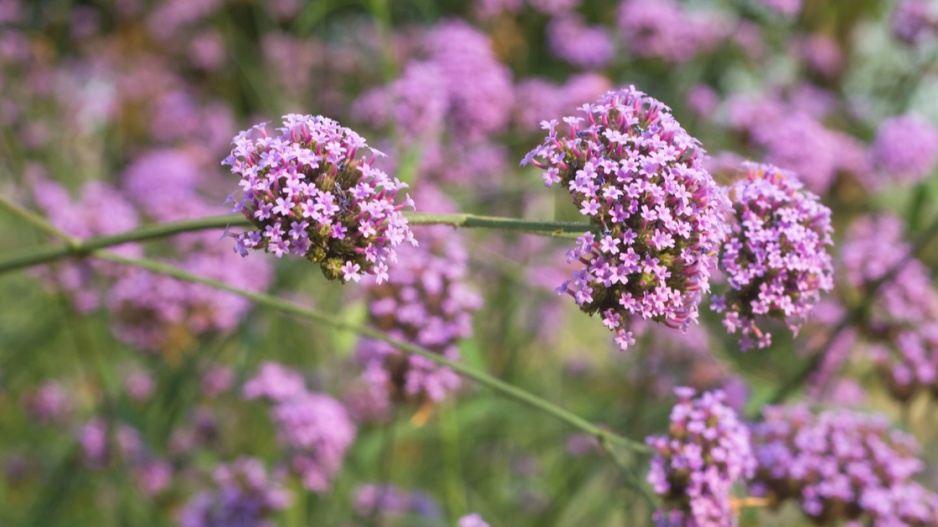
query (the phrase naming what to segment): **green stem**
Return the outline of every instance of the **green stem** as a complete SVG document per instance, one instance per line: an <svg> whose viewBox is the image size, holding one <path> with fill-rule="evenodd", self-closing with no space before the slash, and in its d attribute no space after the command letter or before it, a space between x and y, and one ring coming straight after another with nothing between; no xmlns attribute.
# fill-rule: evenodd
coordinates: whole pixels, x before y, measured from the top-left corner
<svg viewBox="0 0 938 527"><path fill-rule="evenodd" d="M613 460L623 473L633 489L639 491L652 509L653 510L658 508L658 501L656 497L652 495L647 486L642 483L636 473L632 468L618 453L613 446L600 437L599 442L601 447Z"/></svg>
<svg viewBox="0 0 938 527"><path fill-rule="evenodd" d="M248 220L238 215L210 217L152 225L114 235L97 237L79 241L65 235L37 216L0 198L0 204L25 219L24 213L34 216L29 222L44 231L59 237L67 236L68 245L25 249L0 260L0 274L31 266L43 264L71 256L86 256L97 250L132 242L138 242L167 237L183 233L226 228L231 226L242 227L251 225ZM481 216L470 214L405 214L411 225L419 226L434 225L446 225L458 228L482 228L515 231L555 237L575 237L592 228L588 223L549 222Z"/></svg>
<svg viewBox="0 0 938 527"><path fill-rule="evenodd" d="M651 449L642 443L618 435L596 426L577 415L537 396L459 362L453 362L435 353L411 344L393 339L381 332L370 328L351 324L336 316L302 306L268 295L236 288L222 282L201 277L159 262L145 259L133 259L106 252L96 252L94 256L122 264L141 268L182 280L200 284L237 295L262 305L304 318L320 322L345 331L350 331L369 338L387 343L404 352L420 356L451 369L458 374L495 390L511 398L528 405L596 437L599 441L607 441L641 453L651 453Z"/></svg>
<svg viewBox="0 0 938 527"><path fill-rule="evenodd" d="M62 231L54 227L43 218L37 214L10 201L5 197L0 194L0 208L32 225L39 230L54 237L59 238L71 245L75 243L75 239Z"/></svg>

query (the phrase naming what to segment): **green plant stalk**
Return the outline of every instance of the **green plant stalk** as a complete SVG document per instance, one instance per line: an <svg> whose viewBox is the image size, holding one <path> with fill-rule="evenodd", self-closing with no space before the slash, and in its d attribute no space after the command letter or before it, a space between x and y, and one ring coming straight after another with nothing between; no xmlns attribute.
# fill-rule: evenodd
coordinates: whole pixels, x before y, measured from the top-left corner
<svg viewBox="0 0 938 527"><path fill-rule="evenodd" d="M628 481L630 487L639 492L647 502L652 509L657 509L659 505L658 500L640 480L640 479L633 469L616 451L614 447L602 438L598 438L601 447L613 460L623 473Z"/></svg>
<svg viewBox="0 0 938 527"><path fill-rule="evenodd" d="M31 216L30 223L47 233L66 240L68 245L24 249L7 258L0 259L0 274L69 257L86 256L97 250L128 243L152 240L190 232L249 226L249 221L241 215L219 216L152 225L114 235L97 237L79 241L56 229L37 216L0 198L0 202L5 208L23 219ZM476 228L523 232L531 234L555 237L576 237L593 228L587 223L546 222L508 218L480 216L469 214L405 214L410 224L415 226L446 225L456 228Z"/></svg>
<svg viewBox="0 0 938 527"><path fill-rule="evenodd" d="M458 518L469 512L467 504L462 467L459 439L459 426L450 401L444 401L438 408L438 421L441 444L444 460L442 469L447 507L450 517Z"/></svg>
<svg viewBox="0 0 938 527"><path fill-rule="evenodd" d="M353 332L363 336L387 343L404 352L420 356L446 367L463 376L554 417L603 441L619 445L639 453L652 453L651 449L645 445L600 428L577 415L535 395L461 363L451 361L428 350L392 338L377 330L351 324L333 315L305 307L268 295L235 288L225 283L198 276L154 260L126 258L112 253L102 251L94 253L95 257L122 264L141 268L182 280L200 284L237 295L261 305L332 326L337 329Z"/></svg>
<svg viewBox="0 0 938 527"><path fill-rule="evenodd" d="M73 244L75 240L65 233L51 225L43 218L34 212L17 205L0 194L0 208L7 211L8 213L25 221L41 231L54 237L59 238L69 244Z"/></svg>

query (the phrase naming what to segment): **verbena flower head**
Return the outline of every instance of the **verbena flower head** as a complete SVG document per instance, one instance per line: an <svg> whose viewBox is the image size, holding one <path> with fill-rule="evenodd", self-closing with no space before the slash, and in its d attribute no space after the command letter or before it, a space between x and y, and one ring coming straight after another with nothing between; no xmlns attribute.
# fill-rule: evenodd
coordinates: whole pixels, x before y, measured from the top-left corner
<svg viewBox="0 0 938 527"><path fill-rule="evenodd" d="M275 512L286 508L290 501L290 495L280 483L269 479L261 461L253 458L241 458L230 464L218 466L213 476L218 490L197 494L180 513L180 526L188 527L272 527L276 524L272 517Z"/></svg>
<svg viewBox="0 0 938 527"><path fill-rule="evenodd" d="M891 28L894 35L900 40L910 45L915 45L938 32L938 7L930 0L901 0L894 10L891 22Z"/></svg>
<svg viewBox="0 0 938 527"><path fill-rule="evenodd" d="M907 402L921 389L930 389L938 397L938 299L929 270L920 260L912 258L904 262L911 250L911 245L903 240L903 224L898 218L891 216L867 216L857 220L851 225L843 244L842 257L847 278L868 300L870 308L866 317L861 322L861 334L870 344L869 351L883 378L891 395L899 401ZM888 272L901 264L901 268L870 297L867 293L870 285L885 277Z"/></svg>
<svg viewBox="0 0 938 527"><path fill-rule="evenodd" d="M919 182L931 173L938 162L938 130L928 122L916 116L908 115L888 119L881 124L872 147L873 162L884 179L909 183Z"/></svg>
<svg viewBox="0 0 938 527"><path fill-rule="evenodd" d="M713 309L725 313L724 325L730 333L741 333L740 345L744 352L756 345L762 349L771 343L771 334L759 325L757 319L778 318L783 320L796 333L818 300L820 291L830 291L833 287L832 261L824 246L831 245L830 209L820 203L817 196L805 190L794 174L770 165L746 163L746 176L734 183L728 193L734 207L735 221L732 233L722 246L719 265L731 288L727 296L713 296Z"/></svg>
<svg viewBox="0 0 938 527"><path fill-rule="evenodd" d="M235 137L231 154L222 162L241 177L242 198L236 202L235 210L244 214L257 228L237 235L236 250L245 256L249 249L262 250L280 257L287 253L302 256L319 265L327 278L347 281L360 277L363 273L374 274L380 283L388 278L388 263L395 261L395 248L405 241L417 244L400 209L414 204L409 198L403 205L395 205L395 196L406 184L373 167L374 158L366 161L355 156L368 145L361 136L333 120L320 116L289 114L283 117L283 126L273 138L267 135L264 124L257 125Z"/></svg>
<svg viewBox="0 0 938 527"><path fill-rule="evenodd" d="M680 400L671 413L671 423L668 436L650 436L646 441L655 451L648 478L656 493L663 496L664 507L656 513L655 518L659 525L677 526L718 527L737 525L737 517L731 506L730 499L733 485L752 476L755 469L755 462L750 445L750 432L738 419L734 411L723 404L723 392L705 392L698 397L692 388L679 388L675 390Z"/></svg>
<svg viewBox="0 0 938 527"><path fill-rule="evenodd" d="M913 436L891 429L886 417L845 410L827 411L815 416L805 406L789 407L766 407L763 411L764 421L753 426L753 442L758 468L752 487L755 494L767 496L774 504L789 499L796 500L805 514L818 524L831 525L846 521L856 521L867 525L920 527L935 525L935 496L910 479L924 468L917 456L919 448Z"/></svg>
<svg viewBox="0 0 938 527"><path fill-rule="evenodd" d="M275 363L266 363L257 376L247 382L244 387L245 398L266 398L275 403L270 413L276 427L278 440L289 452L290 469L299 476L306 487L314 492L325 492L342 465L345 453L354 440L357 431L343 405L327 395L307 391L299 374Z"/></svg>
<svg viewBox="0 0 938 527"><path fill-rule="evenodd" d="M421 492L414 492L403 489L390 484L368 484L357 487L353 492L354 498L354 506L357 514L363 517L369 517L378 513L381 517L416 516L433 518L441 516L441 510L432 497Z"/></svg>
<svg viewBox="0 0 938 527"><path fill-rule="evenodd" d="M572 295L582 310L590 314L600 313L606 326L616 333L616 342L623 351L633 342L629 321L634 315L684 329L697 318L701 293L708 291L713 254L725 238L724 216L730 203L701 163L704 152L698 141L684 131L665 105L631 87L609 92L595 104L584 104L580 109L584 116L563 118L569 133L559 133L557 120L542 123L549 133L543 144L528 153L521 164L531 163L542 169L547 187L560 182L570 190L575 204L596 230L585 233L567 256L570 261L578 260L585 265L557 290Z"/></svg>
<svg viewBox="0 0 938 527"><path fill-rule="evenodd" d="M471 513L460 518L457 523L457 527L491 527L478 513Z"/></svg>
<svg viewBox="0 0 938 527"><path fill-rule="evenodd" d="M481 306L482 299L467 283L467 254L459 237L445 226L420 230L418 248L401 252L394 274L386 284L370 286L369 295L371 324L392 337L427 349L452 360L459 360L458 342L472 335L472 313ZM387 408L391 402L409 400L438 402L461 385L460 379L453 371L420 356L403 353L387 343L370 339L362 339L355 358L366 368L363 376L372 394L373 404ZM419 190L420 201L436 212L453 210L455 206L443 195L427 186Z"/></svg>

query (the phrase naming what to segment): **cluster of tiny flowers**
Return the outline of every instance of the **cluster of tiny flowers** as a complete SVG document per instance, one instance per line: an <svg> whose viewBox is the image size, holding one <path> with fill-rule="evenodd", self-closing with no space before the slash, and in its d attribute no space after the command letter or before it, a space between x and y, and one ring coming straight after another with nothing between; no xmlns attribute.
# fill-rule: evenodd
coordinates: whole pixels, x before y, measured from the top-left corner
<svg viewBox="0 0 938 527"><path fill-rule="evenodd" d="M606 29L601 26L587 26L579 16L571 14L566 16L554 18L548 26L548 38L550 49L555 56L576 66L584 68L599 68L607 65L613 58L615 50L612 40Z"/></svg>
<svg viewBox="0 0 938 527"><path fill-rule="evenodd" d="M894 11L891 23L892 32L898 39L908 44L913 45L925 40L928 36L934 36L938 31L938 7L930 0L901 0Z"/></svg>
<svg viewBox="0 0 938 527"><path fill-rule="evenodd" d="M865 145L854 137L844 132L827 128L820 119L829 111L829 99L814 91L802 90L783 99L778 94L772 93L756 97L745 95L734 95L727 100L730 126L747 134L751 142L759 151L764 152L765 161L796 173L810 191L824 195L842 174L850 174L860 179L867 178L869 169L869 156Z"/></svg>
<svg viewBox="0 0 938 527"><path fill-rule="evenodd" d="M358 280L363 273L374 274L380 283L388 278L388 263L395 261L395 248L406 241L417 244L400 209L414 204L409 198L405 204L395 205L396 194L407 185L372 166L374 158L368 161L355 158L359 151L367 147L365 140L355 132L326 117L291 114L285 116L276 136L268 136L262 124L240 133L233 141L234 147L223 163L241 177L242 199L238 200L234 210L242 213L258 228L237 235L237 251L246 256L248 249L263 250L281 257L285 254L299 255L319 264L328 279Z"/></svg>
<svg viewBox="0 0 938 527"><path fill-rule="evenodd" d="M492 49L492 43L486 34L464 22L452 20L442 23L429 33L424 43L444 85L447 98L446 114L450 132L462 140L473 141L504 129L509 121L512 102L512 75L510 69L500 62Z"/></svg>
<svg viewBox="0 0 938 527"><path fill-rule="evenodd" d="M23 406L32 418L41 423L59 423L65 421L72 411L72 399L68 391L58 381L47 381L32 393L25 397Z"/></svg>
<svg viewBox="0 0 938 527"><path fill-rule="evenodd" d="M182 527L272 527L276 525L272 515L277 511L285 509L290 503L290 493L277 482L269 479L264 465L260 460L252 458L240 458L232 463L220 466L215 470L214 479L218 487L215 491L201 493L192 498L180 514L179 520Z"/></svg>
<svg viewBox="0 0 938 527"><path fill-rule="evenodd" d="M788 15L795 15L802 9L802 0L762 0L761 3L769 9L781 14Z"/></svg>
<svg viewBox="0 0 938 527"><path fill-rule="evenodd" d="M885 120L880 126L871 151L875 167L882 175L884 179L908 183L914 183L922 180L932 172L938 162L938 130L928 122L916 116L906 115Z"/></svg>
<svg viewBox="0 0 938 527"><path fill-rule="evenodd" d="M790 407L766 407L763 411L764 421L753 426L753 445L758 467L751 489L755 495L767 497L774 505L788 499L797 500L805 514L819 525L830 525L845 521L855 521L878 527L922 527L935 525L938 520L938 498L910 479L924 467L917 457L919 448L913 436L891 429L885 417L844 410L828 411L815 415L803 406Z"/></svg>
<svg viewBox="0 0 938 527"><path fill-rule="evenodd" d="M673 0L623 0L619 5L618 25L628 50L637 56L660 58L671 62L682 63L692 59L699 53L712 49L727 32L727 28L720 22L697 14L685 12L680 4Z"/></svg>
<svg viewBox="0 0 938 527"><path fill-rule="evenodd" d="M80 198L73 200L63 186L54 181L38 178L33 187L36 202L45 213L51 224L72 236L81 239L97 236L116 234L136 228L140 222L137 212L118 190L105 183L93 181L82 186ZM82 313L88 313L100 307L103 295L97 283L101 276L108 278L115 276L119 271L115 266L107 262L87 260L66 263L54 269L40 269L39 274L48 283L62 290L67 294L76 310ZM125 257L139 257L143 252L138 244L126 244L112 249Z"/></svg>
<svg viewBox="0 0 938 527"><path fill-rule="evenodd" d="M472 513L467 515L460 518L457 523L457 527L491 527L478 513Z"/></svg>
<svg viewBox="0 0 938 527"><path fill-rule="evenodd" d="M756 317L782 318L792 330L797 331L819 299L819 291L830 291L833 287L833 271L831 258L824 245L831 245L830 209L819 203L817 196L805 190L793 174L772 165L745 164L747 175L734 183L729 192L736 220L731 234L723 245L720 257L720 266L731 288L727 296L713 296L713 310L725 313L724 325L730 333L741 332L740 345L744 352L756 344L761 349L771 344L771 334L758 326Z"/></svg>
<svg viewBox="0 0 938 527"><path fill-rule="evenodd" d="M419 492L413 492L402 489L390 484L379 485L373 484L366 484L355 489L353 493L355 510L360 516L369 517L379 513L382 517L395 516L414 515L429 518L439 517L441 513L439 507L432 497Z"/></svg>
<svg viewBox="0 0 938 527"><path fill-rule="evenodd" d="M669 435L649 437L646 441L655 451L648 478L656 493L664 497L664 507L655 514L656 523L663 526L708 527L722 527L736 525L737 519L730 502L732 486L752 476L755 469L755 460L751 451L749 429L739 421L735 412L723 403L724 397L721 391L705 392L698 397L692 388L677 388L675 392L680 400L671 411Z"/></svg>
<svg viewBox="0 0 938 527"><path fill-rule="evenodd" d="M421 230L418 238L420 243L417 249L401 253L395 272L388 283L369 287L370 314L372 325L393 338L422 347L455 361L459 359L458 342L472 335L472 313L481 306L482 298L467 285L467 255L460 238L444 226ZM388 407L390 402L407 400L430 401L438 402L460 386L460 379L453 371L420 356L402 353L388 343L366 338L361 341L355 357L365 368L364 376L375 403L382 407ZM420 191L420 200L436 211L454 208L442 195L424 186Z"/></svg>
<svg viewBox="0 0 938 527"><path fill-rule="evenodd" d="M356 429L343 405L327 395L307 391L301 375L275 363L265 363L258 374L244 385L243 392L246 399L264 398L272 402L271 416L275 424L279 441L290 453L290 469L297 474L308 489L317 492L325 492L342 465L345 453L354 440Z"/></svg>
<svg viewBox="0 0 938 527"><path fill-rule="evenodd" d="M542 169L546 186L561 183L571 191L574 203L597 231L584 233L567 256L570 261L580 261L584 266L557 290L572 295L582 310L590 314L600 313L606 326L616 333L615 343L624 351L634 340L628 324L634 315L683 329L696 320L701 294L708 291L712 256L726 237L724 218L730 202L701 163L704 153L698 141L681 128L666 106L631 87L608 93L595 104L584 104L580 109L587 117L565 117L569 134L559 134L556 121L542 123L549 133L543 144L528 153L521 164L531 163Z"/></svg>
<svg viewBox="0 0 938 527"><path fill-rule="evenodd" d="M196 336L210 332L228 332L234 329L251 307L250 302L241 297L199 284L187 283L139 269L130 269L124 273L112 284L105 301L112 317L112 330L118 338L142 350L168 352L191 347ZM268 288L272 273L269 264L263 260L243 261L226 249L204 244L183 260L174 262L177 267L201 276L221 281L236 287L257 291Z"/></svg>
<svg viewBox="0 0 938 527"><path fill-rule="evenodd" d="M893 397L904 402L909 400L921 389L929 387L938 398L938 295L932 285L930 272L921 261L911 258L907 261L911 246L903 240L903 223L893 216L869 216L858 219L849 229L843 245L842 258L848 280L863 293L872 284L885 277L890 270L900 268L889 281L882 284L870 301L869 315L863 322L861 335L870 342L870 352ZM885 252L882 247L891 247Z"/></svg>

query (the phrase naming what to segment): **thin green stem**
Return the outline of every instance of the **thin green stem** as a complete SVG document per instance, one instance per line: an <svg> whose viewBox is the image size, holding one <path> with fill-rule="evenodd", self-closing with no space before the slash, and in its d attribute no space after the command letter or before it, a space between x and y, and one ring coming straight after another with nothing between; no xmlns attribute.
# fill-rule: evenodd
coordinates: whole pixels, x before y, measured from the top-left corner
<svg viewBox="0 0 938 527"><path fill-rule="evenodd" d="M17 217L25 221L41 231L54 237L61 239L70 245L76 243L76 240L67 234L53 226L43 218L37 214L10 201L4 196L0 195L0 207L12 215Z"/></svg>
<svg viewBox="0 0 938 527"><path fill-rule="evenodd" d="M250 222L242 216L235 215L210 217L152 225L114 235L91 238L83 241L76 240L63 233L38 216L32 215L31 224L58 237L68 237L69 245L23 249L7 258L0 259L0 274L69 257L86 256L97 250L132 242L138 242L162 238L189 232L249 226ZM592 228L588 223L549 222L481 216L470 214L405 214L410 224L415 226L446 225L456 228L478 228L517 231L554 237L576 237ZM30 213L0 198L0 202L25 219L22 213Z"/></svg>
<svg viewBox="0 0 938 527"><path fill-rule="evenodd" d="M610 444L601 437L599 443L601 447L613 460L623 473L628 481L630 486L641 494L653 510L658 508L658 499L652 495L647 486L643 483L630 465L619 455L614 446Z"/></svg>
<svg viewBox="0 0 938 527"><path fill-rule="evenodd" d="M408 343L396 340L377 330L348 323L339 317L292 303L269 295L249 291L233 287L225 283L198 276L177 268L152 260L127 258L111 253L101 251L94 253L96 257L126 265L142 268L178 279L204 285L240 296L258 304L311 320L323 323L341 330L350 331L369 338L387 343L404 352L420 356L449 368L461 376L468 378L554 417L601 440L616 444L639 453L651 453L651 449L642 443L618 435L598 427L579 416L546 400L485 373L461 363L451 361L430 351Z"/></svg>

